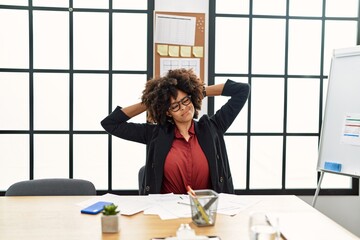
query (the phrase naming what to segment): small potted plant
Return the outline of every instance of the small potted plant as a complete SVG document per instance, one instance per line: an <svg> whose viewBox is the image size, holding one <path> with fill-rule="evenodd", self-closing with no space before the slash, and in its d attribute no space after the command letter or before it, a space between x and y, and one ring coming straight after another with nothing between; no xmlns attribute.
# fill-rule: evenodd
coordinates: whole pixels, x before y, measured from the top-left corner
<svg viewBox="0 0 360 240"><path fill-rule="evenodd" d="M118 216L119 211L117 211L117 206L113 204L112 204L104 206L102 213L103 214L101 217L102 232L105 233L117 233L119 230L119 214Z"/></svg>

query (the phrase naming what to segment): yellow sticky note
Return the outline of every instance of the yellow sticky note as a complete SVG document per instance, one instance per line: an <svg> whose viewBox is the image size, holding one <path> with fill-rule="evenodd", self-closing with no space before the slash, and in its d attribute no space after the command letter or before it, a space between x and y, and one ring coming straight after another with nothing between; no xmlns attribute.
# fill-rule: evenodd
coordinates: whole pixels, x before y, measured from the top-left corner
<svg viewBox="0 0 360 240"><path fill-rule="evenodd" d="M180 49L180 53L181 57L191 57L191 47L189 46L181 46Z"/></svg>
<svg viewBox="0 0 360 240"><path fill-rule="evenodd" d="M201 57L199 58L203 57L203 47L201 46L194 46L193 49L193 55L196 57Z"/></svg>
<svg viewBox="0 0 360 240"><path fill-rule="evenodd" d="M170 44L169 49L169 56L176 57L180 56L179 55L179 46L171 46Z"/></svg>
<svg viewBox="0 0 360 240"><path fill-rule="evenodd" d="M160 56L168 56L168 45L157 45L157 51Z"/></svg>

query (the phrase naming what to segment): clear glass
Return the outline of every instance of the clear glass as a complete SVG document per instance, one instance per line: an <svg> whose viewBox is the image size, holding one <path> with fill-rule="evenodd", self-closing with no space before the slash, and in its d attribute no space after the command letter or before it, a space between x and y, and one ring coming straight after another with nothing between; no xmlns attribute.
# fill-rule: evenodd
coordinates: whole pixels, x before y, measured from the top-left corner
<svg viewBox="0 0 360 240"><path fill-rule="evenodd" d="M258 15L285 15L286 13L286 0L253 0L253 14ZM271 29L270 31L267 32L271 32Z"/></svg>
<svg viewBox="0 0 360 240"><path fill-rule="evenodd" d="M105 9L109 8L109 1L99 0L76 0L72 2L74 3L73 4L74 8L107 8Z"/></svg>
<svg viewBox="0 0 360 240"><path fill-rule="evenodd" d="M281 136L251 136L250 169L250 189L281 189L282 185L282 162L283 140Z"/></svg>
<svg viewBox="0 0 360 240"><path fill-rule="evenodd" d="M233 180L233 184L235 189L246 189L246 180L247 172L246 174L247 160L247 136L224 136L228 157L231 171Z"/></svg>
<svg viewBox="0 0 360 240"><path fill-rule="evenodd" d="M249 12L250 5L249 0L222 0L220 1L216 1L216 13L225 13L232 14L230 13L237 14L248 14Z"/></svg>
<svg viewBox="0 0 360 240"><path fill-rule="evenodd" d="M324 46L325 44L324 51L324 70L323 74L327 75L330 73L331 59L333 55L333 49L352 47L357 45L356 41L357 41L357 21L346 21L326 20L325 23L325 41Z"/></svg>
<svg viewBox="0 0 360 240"><path fill-rule="evenodd" d="M74 12L74 35L73 39L74 45L74 69L94 70L92 69L100 70L109 69L109 18L108 13L80 12Z"/></svg>
<svg viewBox="0 0 360 240"><path fill-rule="evenodd" d="M28 0L1 0L1 5L14 5L27 6L28 4Z"/></svg>
<svg viewBox="0 0 360 240"><path fill-rule="evenodd" d="M296 189L317 188L317 174L316 167L317 169L318 149L318 137L308 137L302 136L298 137L292 136L287 137L286 150L286 188Z"/></svg>
<svg viewBox="0 0 360 240"><path fill-rule="evenodd" d="M5 9L0 9L0 30L1 34L0 55L0 64L1 68L29 68L29 32L28 11L21 10Z"/></svg>
<svg viewBox="0 0 360 240"><path fill-rule="evenodd" d="M249 32L248 19L242 18L228 18L218 17L216 18L215 55L215 73L247 73L249 60L248 61L249 41Z"/></svg>
<svg viewBox="0 0 360 240"><path fill-rule="evenodd" d="M6 191L10 185L16 182L29 179L29 169L30 165L29 154L29 134L0 134L0 165L2 170L0 180L0 191Z"/></svg>
<svg viewBox="0 0 360 240"><path fill-rule="evenodd" d="M68 130L69 128L69 75L61 73L34 73L34 130Z"/></svg>
<svg viewBox="0 0 360 240"><path fill-rule="evenodd" d="M140 168L145 165L146 161L145 157L146 155L146 145L137 143L130 141L124 140L113 136L112 141L112 185L113 189L120 190L139 189L138 180L138 173Z"/></svg>
<svg viewBox="0 0 360 240"><path fill-rule="evenodd" d="M267 216L266 213L262 212L251 212L249 218L249 232L250 240L275 240L277 239L277 235L276 228L271 225Z"/></svg>
<svg viewBox="0 0 360 240"><path fill-rule="evenodd" d="M34 134L34 179L49 178L69 178L69 134Z"/></svg>
<svg viewBox="0 0 360 240"><path fill-rule="evenodd" d="M120 70L147 70L147 56L148 52L147 47L147 15L145 14L114 13L113 16L113 69Z"/></svg>
<svg viewBox="0 0 360 240"><path fill-rule="evenodd" d="M95 186L97 190L108 190L108 136L104 134L104 135L79 134L75 134L73 140L73 144L74 174L74 178L86 179L92 182Z"/></svg>
<svg viewBox="0 0 360 240"><path fill-rule="evenodd" d="M322 16L322 7L323 0L292 0L290 1L289 2L289 15L292 16L309 16L318 17Z"/></svg>
<svg viewBox="0 0 360 240"><path fill-rule="evenodd" d="M289 74L300 75L319 75L320 63L321 45L321 20L295 20L289 19L289 46L288 61L289 59L288 72Z"/></svg>
<svg viewBox="0 0 360 240"><path fill-rule="evenodd" d="M29 73L12 73L0 72L0 110L1 114L0 121L0 126L1 130L29 130Z"/></svg>
<svg viewBox="0 0 360 240"><path fill-rule="evenodd" d="M287 120L287 132L304 133L317 133L319 130L319 102L320 86L319 79L314 79L306 78L298 79L288 78Z"/></svg>
<svg viewBox="0 0 360 240"><path fill-rule="evenodd" d="M251 132L283 132L284 106L284 79L278 78L253 78L251 85L251 98L252 102L251 113Z"/></svg>
<svg viewBox="0 0 360 240"><path fill-rule="evenodd" d="M284 74L285 48L285 20L281 19L253 19L253 30L252 53L252 72L255 74Z"/></svg>
<svg viewBox="0 0 360 240"><path fill-rule="evenodd" d="M144 10L148 8L148 1L146 0L113 0L113 9L133 9Z"/></svg>
<svg viewBox="0 0 360 240"><path fill-rule="evenodd" d="M33 36L34 52L34 68L53 69L69 69L69 12L43 11L33 11L33 26L34 32Z"/></svg>
<svg viewBox="0 0 360 240"><path fill-rule="evenodd" d="M109 86L108 79L108 75L102 74L74 74L74 121L74 130L104 130L100 124L101 120L108 115L108 90Z"/></svg>
<svg viewBox="0 0 360 240"><path fill-rule="evenodd" d="M326 17L358 17L358 13L359 7L358 8L359 1L357 0L346 0L345 2L341 0L326 0Z"/></svg>
<svg viewBox="0 0 360 240"><path fill-rule="evenodd" d="M69 7L69 1L59 0L50 0L52 1L44 0L32 0L33 6L50 7Z"/></svg>
<svg viewBox="0 0 360 240"><path fill-rule="evenodd" d="M233 132L246 132L247 130L247 125L248 105L248 100L234 121L228 129L227 131L228 133ZM219 96L218 96L214 98L214 113L222 107L229 99L229 97ZM216 77L215 80L215 84L225 83L227 81L228 77L224 77L220 78L221 77ZM238 82L248 83L248 82L247 78L243 78L231 77L231 80Z"/></svg>

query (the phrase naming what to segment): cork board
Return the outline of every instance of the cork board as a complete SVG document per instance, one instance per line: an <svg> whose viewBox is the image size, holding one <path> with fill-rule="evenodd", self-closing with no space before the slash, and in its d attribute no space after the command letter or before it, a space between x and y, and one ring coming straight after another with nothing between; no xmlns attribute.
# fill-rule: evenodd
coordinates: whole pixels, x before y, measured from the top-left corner
<svg viewBox="0 0 360 240"><path fill-rule="evenodd" d="M162 75L170 69L181 68L192 68L203 81L204 79L205 40L205 13L172 12L164 12L156 11L154 15L155 20L154 25L154 77L158 77Z"/></svg>

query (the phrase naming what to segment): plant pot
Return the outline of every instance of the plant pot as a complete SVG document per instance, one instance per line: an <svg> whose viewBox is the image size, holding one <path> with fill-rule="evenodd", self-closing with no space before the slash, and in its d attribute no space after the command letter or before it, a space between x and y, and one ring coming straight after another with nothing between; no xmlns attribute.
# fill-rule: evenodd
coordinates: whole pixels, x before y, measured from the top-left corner
<svg viewBox="0 0 360 240"><path fill-rule="evenodd" d="M119 215L113 215L105 216L107 215L103 215L101 216L101 220L102 232L105 233L117 233L119 230Z"/></svg>

